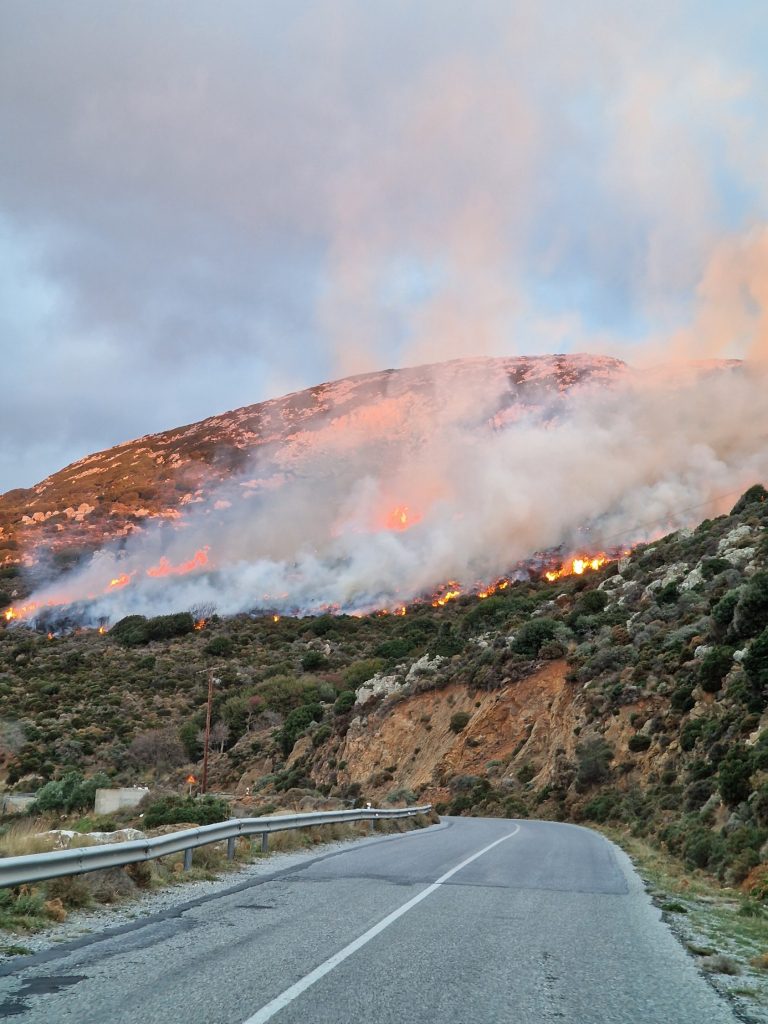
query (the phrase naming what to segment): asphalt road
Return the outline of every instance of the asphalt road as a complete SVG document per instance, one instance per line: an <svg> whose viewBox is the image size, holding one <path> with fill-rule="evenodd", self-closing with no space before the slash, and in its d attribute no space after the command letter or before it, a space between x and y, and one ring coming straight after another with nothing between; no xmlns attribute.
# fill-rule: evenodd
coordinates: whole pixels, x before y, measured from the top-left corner
<svg viewBox="0 0 768 1024"><path fill-rule="evenodd" d="M339 852L307 858L304 863L105 934L25 958L0 970L0 1015L25 1024L155 1024L261 1024L271 1019L277 1024L486 1024L546 1024L561 1021L576 1024L733 1024L737 1019L701 976L659 917L625 856L598 834L576 826L544 822L449 818L427 830L360 841Z"/></svg>

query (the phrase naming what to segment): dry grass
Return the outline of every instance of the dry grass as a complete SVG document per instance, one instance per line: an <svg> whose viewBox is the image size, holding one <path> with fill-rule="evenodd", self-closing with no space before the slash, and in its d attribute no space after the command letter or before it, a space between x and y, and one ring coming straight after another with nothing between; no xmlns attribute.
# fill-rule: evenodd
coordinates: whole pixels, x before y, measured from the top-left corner
<svg viewBox="0 0 768 1024"><path fill-rule="evenodd" d="M0 857L8 857L23 856L35 853L46 852L52 849L54 844L53 838L38 835L49 827L48 823L37 819L25 819L4 827L4 830L0 836Z"/></svg>
<svg viewBox="0 0 768 1024"><path fill-rule="evenodd" d="M69 910L86 908L98 904L112 904L126 901L137 895L139 891L216 878L242 864L262 857L259 836L239 838L235 844L235 861L226 860L226 843L220 842L194 849L191 870L183 871L183 853L118 868L108 869L53 879L35 886L24 886L14 890L0 890L0 928L13 933L35 931L66 919ZM370 833L369 822L348 822L269 834L269 854L307 849L326 843L367 837ZM6 856L45 851L51 847L50 839L41 840L36 834L41 828L42 822L23 821L12 825L3 836L0 852ZM375 822L375 834L394 834L431 824L429 815L403 819L381 819Z"/></svg>

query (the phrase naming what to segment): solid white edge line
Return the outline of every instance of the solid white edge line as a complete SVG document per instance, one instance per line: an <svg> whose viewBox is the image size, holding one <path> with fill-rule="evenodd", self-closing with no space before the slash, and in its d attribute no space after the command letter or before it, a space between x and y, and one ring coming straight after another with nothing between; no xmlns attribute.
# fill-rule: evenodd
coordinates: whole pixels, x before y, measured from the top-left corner
<svg viewBox="0 0 768 1024"><path fill-rule="evenodd" d="M263 1024L314 984L432 893L454 875L468 865L501 843L517 834L521 828L518 823L513 830L475 853L448 871L433 883L388 915L367 931L276 997L242 1023L244 1024Z"/></svg>

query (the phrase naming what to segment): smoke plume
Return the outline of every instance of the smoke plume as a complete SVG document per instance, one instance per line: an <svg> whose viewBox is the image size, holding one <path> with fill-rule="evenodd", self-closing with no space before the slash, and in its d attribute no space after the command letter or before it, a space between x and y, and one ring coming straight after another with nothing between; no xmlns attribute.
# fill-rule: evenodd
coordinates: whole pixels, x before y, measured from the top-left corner
<svg viewBox="0 0 768 1024"><path fill-rule="evenodd" d="M327 421L321 444L302 457L300 440L293 440L291 471L282 473L276 486L262 487L250 476L230 479L178 524L150 530L95 554L88 564L31 597L35 603L86 601L83 617L91 624L133 613L158 614L210 603L222 615L259 609L285 613L315 613L328 609L350 612L401 606L454 579L467 591L509 573L543 552L584 553L622 549L727 510L748 485L768 479L768 412L765 371L755 365L719 364L687 369L621 372L611 382L561 390L542 384L535 405L514 406L497 415L498 395L480 394L471 386L444 396L442 415L431 416L392 397Z"/></svg>

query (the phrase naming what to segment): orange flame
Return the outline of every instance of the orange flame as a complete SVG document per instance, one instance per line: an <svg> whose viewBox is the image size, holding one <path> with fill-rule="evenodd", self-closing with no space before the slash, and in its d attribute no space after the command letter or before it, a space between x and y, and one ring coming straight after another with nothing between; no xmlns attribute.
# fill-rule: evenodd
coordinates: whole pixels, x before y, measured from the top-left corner
<svg viewBox="0 0 768 1024"><path fill-rule="evenodd" d="M272 617L272 621L276 623L280 621L280 615L276 614L275 613Z"/></svg>
<svg viewBox="0 0 768 1024"><path fill-rule="evenodd" d="M113 589L121 589L130 583L135 573L124 573L119 576L110 580L109 587Z"/></svg>
<svg viewBox="0 0 768 1024"><path fill-rule="evenodd" d="M106 633L106 629L104 625L100 626L99 625L98 632L99 634L103 635Z"/></svg>
<svg viewBox="0 0 768 1024"><path fill-rule="evenodd" d="M10 607L3 613L6 620L8 622L24 618L43 606L38 602L31 602L27 604L14 607ZM49 602L52 604L55 602Z"/></svg>
<svg viewBox="0 0 768 1024"><path fill-rule="evenodd" d="M146 574L153 578L164 577L170 575L182 575L190 572L198 568L204 567L208 562L208 545L196 552L192 559L175 566L171 564L167 557L163 556L157 565L153 566L146 570Z"/></svg>
<svg viewBox="0 0 768 1024"><path fill-rule="evenodd" d="M387 516L385 522L386 530L403 531L408 529L421 520L421 514L412 512L408 505L399 505L390 511Z"/></svg>
<svg viewBox="0 0 768 1024"><path fill-rule="evenodd" d="M197 631L201 631L205 628L206 624L206 619L200 619L194 622L194 629Z"/></svg>
<svg viewBox="0 0 768 1024"><path fill-rule="evenodd" d="M497 592L506 589L509 585L510 580L502 578L495 583L478 592L477 597L482 600L491 596Z"/></svg>
<svg viewBox="0 0 768 1024"><path fill-rule="evenodd" d="M582 555L576 556L565 563L557 570L550 570L545 573L545 577L548 581L553 582L565 576L576 575L581 575L588 571L597 571L610 560L607 555L603 553L595 555Z"/></svg>
<svg viewBox="0 0 768 1024"><path fill-rule="evenodd" d="M432 607L442 607L449 602L458 598L461 594L461 585L456 581L450 580L437 591L431 602Z"/></svg>

